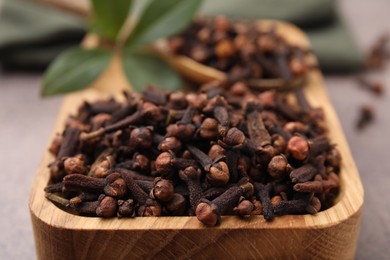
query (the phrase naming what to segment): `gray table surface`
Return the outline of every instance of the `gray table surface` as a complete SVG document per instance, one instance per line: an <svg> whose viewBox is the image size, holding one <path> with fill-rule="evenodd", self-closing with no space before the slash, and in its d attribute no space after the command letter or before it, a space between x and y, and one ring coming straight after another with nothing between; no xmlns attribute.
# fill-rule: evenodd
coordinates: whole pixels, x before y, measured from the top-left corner
<svg viewBox="0 0 390 260"><path fill-rule="evenodd" d="M43 99L39 98L40 75L20 73L0 73L0 177L0 259L36 259L33 237L28 208L28 198L32 181L53 126L62 98ZM390 67L385 72L377 76L386 83L387 91L385 97L377 98L358 88L352 76L326 76L326 81L331 99L338 114L360 173L365 189L365 202L356 255L356 259L388 259L390 252L390 207L388 189L390 185L390 163L388 151L390 143L390 139L387 135L390 128ZM390 33L390 0L359 1L353 0L341 0L340 5L346 21L355 35L359 44L363 48L369 46L376 37L386 31ZM372 103L378 112L375 123L362 132L356 131L354 125L358 115L358 106L367 103Z"/></svg>

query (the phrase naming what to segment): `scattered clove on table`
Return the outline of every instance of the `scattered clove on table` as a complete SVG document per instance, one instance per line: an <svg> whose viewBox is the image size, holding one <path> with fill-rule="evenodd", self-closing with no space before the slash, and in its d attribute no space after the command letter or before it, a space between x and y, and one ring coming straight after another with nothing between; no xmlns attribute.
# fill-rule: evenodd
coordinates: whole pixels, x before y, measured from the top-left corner
<svg viewBox="0 0 390 260"><path fill-rule="evenodd" d="M360 111L358 119L356 125L357 129L361 130L365 128L368 125L372 123L375 118L375 112L374 108L370 105L364 105L360 107Z"/></svg>

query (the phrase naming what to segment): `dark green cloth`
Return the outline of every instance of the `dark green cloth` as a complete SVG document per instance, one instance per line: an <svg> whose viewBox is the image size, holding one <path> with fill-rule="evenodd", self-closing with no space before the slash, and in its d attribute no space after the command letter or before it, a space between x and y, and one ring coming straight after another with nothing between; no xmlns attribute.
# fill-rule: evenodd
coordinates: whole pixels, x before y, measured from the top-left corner
<svg viewBox="0 0 390 260"><path fill-rule="evenodd" d="M5 0L0 11L0 62L5 66L21 68L43 68L61 52L65 49L78 44L85 34L85 26L83 20L79 17L57 10L57 9L32 3L27 1L11 0Z"/></svg>
<svg viewBox="0 0 390 260"><path fill-rule="evenodd" d="M318 57L322 68L326 71L334 71L341 72L359 70L364 62L362 52L358 49L338 14L337 9L337 4L335 0L204 0L202 12L210 15L223 14L233 18L256 19L277 19L289 21L301 27L308 35L314 51ZM7 66L26 67L44 67L60 52L68 47L79 43L85 32L85 22L80 18L58 10L19 0L5 0L0 16L0 62Z"/></svg>

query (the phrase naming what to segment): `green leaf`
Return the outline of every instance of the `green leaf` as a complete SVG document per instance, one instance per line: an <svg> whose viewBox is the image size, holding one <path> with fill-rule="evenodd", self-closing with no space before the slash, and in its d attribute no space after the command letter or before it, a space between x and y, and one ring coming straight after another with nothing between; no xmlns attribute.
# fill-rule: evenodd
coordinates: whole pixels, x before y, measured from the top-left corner
<svg viewBox="0 0 390 260"><path fill-rule="evenodd" d="M170 91L181 89L182 83L180 76L164 61L157 57L151 54L143 53L135 53L128 51L126 51L123 56L123 67L126 75L129 81L135 90L139 91L143 90L146 85L151 84Z"/></svg>
<svg viewBox="0 0 390 260"><path fill-rule="evenodd" d="M128 46L134 46L142 44L150 43L160 38L172 36L185 28L191 21L193 16L196 12L203 0L153 0L145 9L130 36L128 40Z"/></svg>
<svg viewBox="0 0 390 260"><path fill-rule="evenodd" d="M105 50L94 49L90 50L82 49L79 47L75 47L64 52L57 57L50 65L45 73L41 90L41 96L47 96L66 93L83 89L87 87L106 69L111 58L111 53Z"/></svg>
<svg viewBox="0 0 390 260"><path fill-rule="evenodd" d="M132 0L92 0L92 5L93 11L91 25L92 30L100 36L114 41L117 37L119 32L127 18L132 4Z"/></svg>

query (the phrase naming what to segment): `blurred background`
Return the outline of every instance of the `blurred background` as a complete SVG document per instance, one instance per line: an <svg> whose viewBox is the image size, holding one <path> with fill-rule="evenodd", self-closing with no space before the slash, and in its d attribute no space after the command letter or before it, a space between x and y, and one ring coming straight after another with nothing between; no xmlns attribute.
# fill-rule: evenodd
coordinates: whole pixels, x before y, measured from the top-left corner
<svg viewBox="0 0 390 260"><path fill-rule="evenodd" d="M390 69L388 65L378 70L364 71L365 61L370 49L381 36L390 33L390 1L386 0L358 1L354 0L293 0L250 0L232 1L208 0L202 8L203 13L214 14L222 13L234 18L273 18L286 20L297 24L308 34L325 75L325 82L332 102L339 117L356 163L365 189L365 204L356 255L356 259L388 259L390 239L390 198L387 191L390 184L390 167L387 150L390 143L386 133L390 130L390 105L389 101ZM85 17L88 13L88 1L52 0L27 1L15 0L0 0L0 163L2 170L0 177L0 231L0 259L36 259L28 206L28 197L34 175L49 139L61 103L62 97L41 98L39 94L42 77L45 68L62 50L78 44L82 39L86 31ZM360 87L357 77L362 75L384 85L384 95L378 97ZM373 108L375 116L371 124L361 130L357 130L356 123L360 115L360 108L365 105Z"/></svg>

